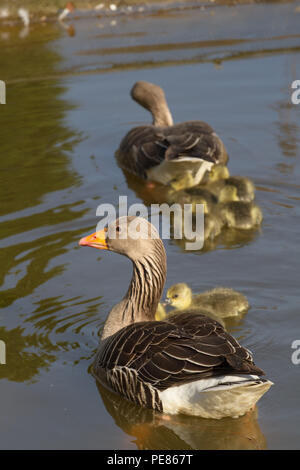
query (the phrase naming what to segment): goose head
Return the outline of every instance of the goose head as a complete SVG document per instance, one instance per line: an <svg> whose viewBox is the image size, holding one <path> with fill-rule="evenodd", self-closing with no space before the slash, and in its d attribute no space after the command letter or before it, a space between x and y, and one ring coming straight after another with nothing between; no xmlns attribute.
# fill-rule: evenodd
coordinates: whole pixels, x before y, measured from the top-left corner
<svg viewBox="0 0 300 470"><path fill-rule="evenodd" d="M98 249L112 251L120 254L126 256L134 262L138 261L158 251L165 251L156 228L145 219L140 217L130 216L123 216L109 224L107 227L83 238L79 241L79 245L92 247Z"/></svg>
<svg viewBox="0 0 300 470"><path fill-rule="evenodd" d="M112 251L128 257L133 262L133 272L131 281L127 292L123 299L116 305L112 309L104 325L102 336L102 340L112 335L121 328L133 323L141 321L151 321L155 319L155 315L165 282L166 276L166 254L163 244L155 227L146 220L142 218L134 216L130 217L125 216L118 219L108 225L105 229L96 232L83 238L79 241L79 245Z"/></svg>
<svg viewBox="0 0 300 470"><path fill-rule="evenodd" d="M166 100L164 92L159 86L145 81L137 81L131 90L131 97L138 103L146 109L151 112L153 120L153 125L160 127L167 127L173 125L173 119Z"/></svg>

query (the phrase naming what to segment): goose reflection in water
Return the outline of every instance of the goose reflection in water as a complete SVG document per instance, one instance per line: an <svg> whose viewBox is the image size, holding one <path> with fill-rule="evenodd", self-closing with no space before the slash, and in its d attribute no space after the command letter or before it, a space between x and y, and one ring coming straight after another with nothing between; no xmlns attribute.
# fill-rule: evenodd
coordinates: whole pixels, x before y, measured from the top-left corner
<svg viewBox="0 0 300 470"><path fill-rule="evenodd" d="M217 420L205 419L183 415L172 415L162 414L133 404L97 383L97 387L107 411L112 417L117 425L128 435L134 438L133 442L139 450L262 450L267 448L266 440L257 421L257 409L237 419L227 418Z"/></svg>

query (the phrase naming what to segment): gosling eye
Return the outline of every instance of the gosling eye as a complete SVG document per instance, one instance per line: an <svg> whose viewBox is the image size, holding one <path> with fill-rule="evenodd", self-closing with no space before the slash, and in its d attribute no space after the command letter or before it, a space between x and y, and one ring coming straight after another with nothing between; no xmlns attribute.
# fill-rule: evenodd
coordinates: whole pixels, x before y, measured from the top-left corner
<svg viewBox="0 0 300 470"><path fill-rule="evenodd" d="M178 294L174 294L176 295L173 295L173 299L178 298Z"/></svg>

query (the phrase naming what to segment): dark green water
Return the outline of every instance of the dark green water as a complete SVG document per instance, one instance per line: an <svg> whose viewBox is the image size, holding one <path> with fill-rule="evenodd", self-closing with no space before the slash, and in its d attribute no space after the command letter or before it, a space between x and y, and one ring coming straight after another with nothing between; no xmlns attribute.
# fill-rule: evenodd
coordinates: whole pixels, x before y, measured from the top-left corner
<svg viewBox="0 0 300 470"><path fill-rule="evenodd" d="M0 29L0 78L7 84L7 105L0 105L0 238L0 276L1 284L0 339L6 343L6 365L0 364L0 448L198 449L215 448L300 448L300 367L291 363L292 341L300 339L299 296L300 107L291 103L291 82L300 78L300 54L299 13L295 12L295 4L211 8L159 15L138 16L103 19L75 21L71 37L59 25L31 26L27 35L18 28ZM160 84L165 90L175 120L204 119L214 126L230 151L230 173L247 175L257 186L257 200L265 215L260 231L233 240L221 239L211 249L188 254L173 242L165 241L168 257L168 286L176 282L188 282L195 292L222 284L240 290L250 299L251 309L240 324L231 325L231 333L254 352L257 363L275 384L259 403L257 414L234 420L212 421L186 417L165 418L137 408L97 387L88 370L98 343L98 332L109 310L125 293L131 273L131 266L127 259L111 254L79 249L77 240L95 229L97 204L107 202L117 204L119 195L127 195L130 203L150 200L142 187L127 179L115 162L114 152L126 131L135 124L150 121L146 112L130 100L129 90L136 80L147 80Z"/></svg>

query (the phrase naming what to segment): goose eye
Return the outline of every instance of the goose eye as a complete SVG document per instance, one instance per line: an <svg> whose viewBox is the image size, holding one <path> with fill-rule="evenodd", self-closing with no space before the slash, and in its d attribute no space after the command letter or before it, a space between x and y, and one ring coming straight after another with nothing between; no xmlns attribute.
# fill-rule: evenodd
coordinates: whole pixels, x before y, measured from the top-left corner
<svg viewBox="0 0 300 470"><path fill-rule="evenodd" d="M116 227L116 232L120 232L121 230L119 226Z"/></svg>

